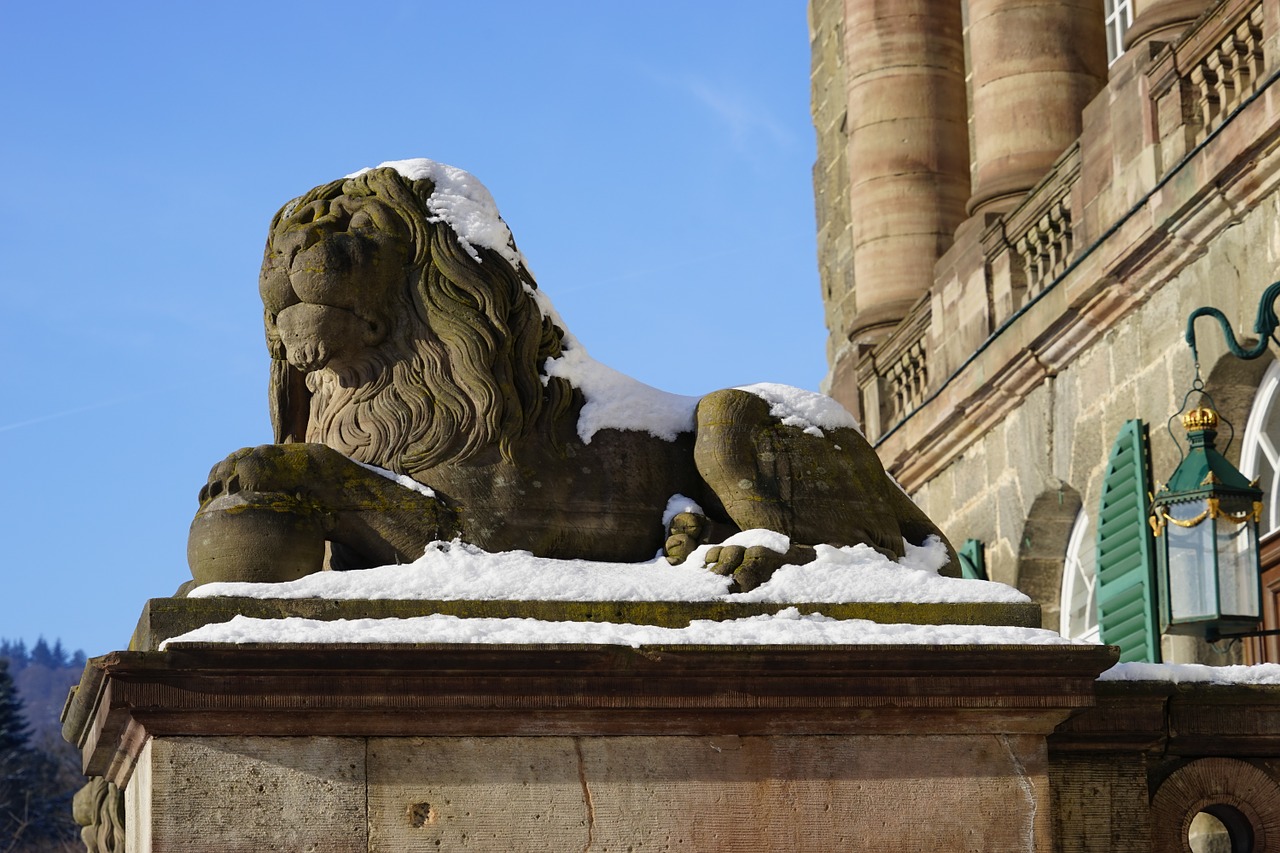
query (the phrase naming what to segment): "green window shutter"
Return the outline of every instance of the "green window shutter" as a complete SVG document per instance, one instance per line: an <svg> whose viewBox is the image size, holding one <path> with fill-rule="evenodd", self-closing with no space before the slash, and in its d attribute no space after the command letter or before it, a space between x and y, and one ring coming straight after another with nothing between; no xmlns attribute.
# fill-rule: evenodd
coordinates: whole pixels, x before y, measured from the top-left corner
<svg viewBox="0 0 1280 853"><path fill-rule="evenodd" d="M1151 488L1149 451L1146 424L1136 419L1124 423L1112 448L1104 480L1097 527L1097 606L1102 643L1121 647L1120 661L1160 662L1160 637L1156 620L1156 597L1154 543L1148 520Z"/></svg>
<svg viewBox="0 0 1280 853"><path fill-rule="evenodd" d="M982 541L972 538L965 541L957 553L960 563L962 577L969 579L987 580L985 561L985 547Z"/></svg>

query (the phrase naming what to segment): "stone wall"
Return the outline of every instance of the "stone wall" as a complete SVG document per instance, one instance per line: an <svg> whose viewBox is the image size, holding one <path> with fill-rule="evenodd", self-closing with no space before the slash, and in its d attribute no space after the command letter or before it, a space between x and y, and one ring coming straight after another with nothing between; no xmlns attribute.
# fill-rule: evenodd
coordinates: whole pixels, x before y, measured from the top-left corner
<svg viewBox="0 0 1280 853"><path fill-rule="evenodd" d="M254 853L261 850L388 851L565 851L569 850L724 851L863 849L874 831L876 850L1032 851L1049 849L1049 813L1034 806L1050 799L1044 738L1027 735L884 737L743 737L727 735L690 737L276 738L233 736L162 738L151 741L140 759L147 775L131 784L131 851L205 849Z"/></svg>
<svg viewBox="0 0 1280 853"><path fill-rule="evenodd" d="M1002 418L929 479L915 495L921 506L955 539L978 538L987 544L987 567L993 579L1023 588L1042 603L1046 627L1057 627L1057 597L1065 535L1051 529L1056 508L1076 496L1095 521L1110 447L1125 420L1140 418L1149 424L1153 467L1157 480L1167 476L1178 463L1179 452L1165 427L1191 385L1195 368L1182 334L1188 314L1197 306L1211 304L1237 320L1236 335L1245 336L1252 322L1260 290L1275 277L1280 257L1280 196L1273 194L1216 238L1206 251L1062 368L1034 387ZM1238 464L1240 442L1252 394L1266 361L1234 370L1216 325L1201 319L1197 334L1208 390L1238 432L1229 454ZM1060 539L1059 574L1037 589L1021 570L1043 535ZM1240 378L1241 372L1255 374L1252 385ZM1183 431L1175 422L1174 434L1181 443Z"/></svg>
<svg viewBox="0 0 1280 853"><path fill-rule="evenodd" d="M498 851L624 850L929 850L1041 853L1052 849L1047 737L1072 713L1091 706L1096 676L1115 662L1115 651L1102 646L976 645L727 647L395 644L346 646L177 644L162 652L119 652L91 660L65 714L64 735L81 749L87 774L102 775L124 790L129 853L165 850Z"/></svg>
<svg viewBox="0 0 1280 853"><path fill-rule="evenodd" d="M1280 236L1279 197L1273 196L1215 241L1208 251L1054 375L1032 388L1012 411L931 478L917 494L921 505L953 536L980 538L988 544L988 564L995 580L1015 584L1024 528L1036 518L1032 507L1040 496L1073 490L1082 497L1085 508L1094 512L1100 498L1101 481L1111 444L1125 420L1141 417L1151 425L1153 467L1168 473L1177 463L1178 453L1164 428L1195 377L1190 351L1181 337L1187 315L1198 305L1213 304L1245 325L1251 323L1260 287L1276 274ZM1225 349L1218 329L1202 319L1198 329L1206 379ZM1227 412L1242 432L1244 411ZM1238 461L1238 442L1232 448Z"/></svg>
<svg viewBox="0 0 1280 853"><path fill-rule="evenodd" d="M1096 515L1104 464L1122 423L1140 417L1150 428L1155 477L1167 477L1179 455L1164 426L1194 379L1190 353L1182 338L1186 317L1195 306L1214 305L1232 319L1238 338L1249 336L1259 295L1280 271L1280 0L1226 0L1171 24L1156 38L1147 30L1111 68L1104 88L1078 113L1078 135L1030 190L966 221L935 267L928 296L886 338L857 352L853 390L845 380L850 367L833 357L829 392L857 413L886 466L954 541L981 539L992 578L1022 587L1042 604L1045 626L1055 627L1067 535L1077 507ZM1220 409L1241 433L1266 360L1246 365L1227 357L1218 329L1201 321L1202 372ZM970 43L970 65L984 61ZM835 143L820 133L819 151ZM818 206L836 203L831 193Z"/></svg>
<svg viewBox="0 0 1280 853"><path fill-rule="evenodd" d="M811 108L818 139L818 153L813 172L817 229L819 275L827 326L830 331L826 355L832 365L846 356L847 340L840 331L848 326L854 310L854 291L852 237L849 218L849 176L846 163L846 132L847 110L844 64L844 0L812 0L808 7L812 62L811 79Z"/></svg>
<svg viewBox="0 0 1280 853"><path fill-rule="evenodd" d="M1273 850L1280 826L1280 686L1185 684L1095 680L1115 662L1115 650L1093 645L1032 646L652 647L381 645L346 647L175 643L167 652L116 653L92 660L68 705L64 734L80 746L88 772L104 774L124 789L129 853L165 850L302 851L829 850L1134 853L1183 849L1197 815L1208 810L1236 833L1237 849Z"/></svg>
<svg viewBox="0 0 1280 853"><path fill-rule="evenodd" d="M1049 740L1049 777L1052 790L1055 849L1061 853L1115 853L1187 850L1189 837L1208 830L1218 838L1201 840L1200 850L1272 850L1280 837L1280 772L1276 757L1280 744L1280 715L1276 714L1280 688L1260 685L1223 685L1106 681L1097 683L1098 704L1063 723ZM1215 832L1203 822L1207 812L1222 821Z"/></svg>

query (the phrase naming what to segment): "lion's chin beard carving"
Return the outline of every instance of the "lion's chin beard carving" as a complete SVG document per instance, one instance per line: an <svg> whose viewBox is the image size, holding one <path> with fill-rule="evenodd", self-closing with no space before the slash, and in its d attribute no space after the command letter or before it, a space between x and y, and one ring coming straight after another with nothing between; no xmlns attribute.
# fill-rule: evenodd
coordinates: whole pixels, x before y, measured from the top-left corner
<svg viewBox="0 0 1280 853"><path fill-rule="evenodd" d="M276 322L289 362L300 370L310 372L331 365L338 369L354 366L382 342L386 335L386 324L342 308L303 302L285 308L277 315Z"/></svg>
<svg viewBox="0 0 1280 853"><path fill-rule="evenodd" d="M372 351L357 363L344 366L331 365L308 373L305 383L312 395L306 441L327 444L358 462L406 470L406 458L416 455L410 451L429 432L433 420L430 399L413 379L421 374L423 360L416 352L400 350L393 355L384 350Z"/></svg>
<svg viewBox="0 0 1280 853"><path fill-rule="evenodd" d="M306 384L311 396L306 441L326 444L354 460L411 474L468 456L493 440L492 431L470 396L460 387L445 347L428 335L413 334L401 325L381 336L379 343L345 358L331 357L325 366L307 371ZM293 361L293 349L289 346L289 359Z"/></svg>

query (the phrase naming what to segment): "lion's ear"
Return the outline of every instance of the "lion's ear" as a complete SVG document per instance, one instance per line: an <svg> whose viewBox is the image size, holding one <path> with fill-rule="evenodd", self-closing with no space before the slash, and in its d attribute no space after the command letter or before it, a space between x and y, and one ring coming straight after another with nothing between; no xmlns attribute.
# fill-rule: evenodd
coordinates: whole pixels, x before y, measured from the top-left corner
<svg viewBox="0 0 1280 853"><path fill-rule="evenodd" d="M305 374L282 359L273 359L271 365L269 403L275 443L305 442L310 408L310 393L306 386Z"/></svg>

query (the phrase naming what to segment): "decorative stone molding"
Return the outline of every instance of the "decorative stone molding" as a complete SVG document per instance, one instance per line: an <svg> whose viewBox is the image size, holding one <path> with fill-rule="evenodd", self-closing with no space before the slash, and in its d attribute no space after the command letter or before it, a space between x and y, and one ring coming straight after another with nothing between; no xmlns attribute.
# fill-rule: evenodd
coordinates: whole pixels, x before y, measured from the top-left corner
<svg viewBox="0 0 1280 853"><path fill-rule="evenodd" d="M1081 167L1081 148L1078 142L1067 148L1047 174L1003 220L985 232L982 237L995 319L1002 321L1021 308L1064 273L1074 257L1073 209L1082 204L1078 198Z"/></svg>
<svg viewBox="0 0 1280 853"><path fill-rule="evenodd" d="M122 792L117 785L99 776L94 776L74 795L72 807L73 817L82 828L81 839L88 853L125 853L125 806Z"/></svg>
<svg viewBox="0 0 1280 853"><path fill-rule="evenodd" d="M1033 297L1064 272L1072 256L1073 246L1069 197L1063 193L1044 213L1015 243L1015 249L1021 257L1026 278L1028 297Z"/></svg>
<svg viewBox="0 0 1280 853"><path fill-rule="evenodd" d="M324 645L171 643L167 652L119 652L91 660L65 716L64 734L80 746L87 771L106 775L124 790L129 848L137 853L198 847L223 850L320 849L348 853L429 849L498 851L682 847L695 850L850 849L872 836L883 851L1049 850L1052 845L1046 739L1066 717L1094 704L1095 678L1117 658L1109 647L1069 645L646 646L413 644ZM966 819L919 821L925 811Z"/></svg>
<svg viewBox="0 0 1280 853"><path fill-rule="evenodd" d="M1214 14L1203 17L1175 44L1158 56L1146 72L1161 148L1160 171L1167 171L1197 143L1202 141L1220 125L1226 116L1255 91L1264 76L1267 64L1264 43L1268 36L1263 4L1254 0L1228 0Z"/></svg>
<svg viewBox="0 0 1280 853"><path fill-rule="evenodd" d="M1200 121L1196 139L1201 139L1219 125L1221 117L1236 107L1253 90L1254 84L1261 76L1265 63L1263 51L1262 5L1259 3L1248 12L1247 16L1201 57L1191 70L1189 80L1194 89L1194 103Z"/></svg>
<svg viewBox="0 0 1280 853"><path fill-rule="evenodd" d="M864 416L863 425L864 431L873 441L883 424L892 424L924 402L929 388L929 346L927 340L932 315L930 299L926 298L918 301L890 336L872 350L861 366L859 378L864 413L876 412L876 418Z"/></svg>
<svg viewBox="0 0 1280 853"><path fill-rule="evenodd" d="M140 752L151 738L234 734L279 737L325 736L345 737L482 736L724 734L763 735L784 730L794 735L944 733L983 731L1048 733L1071 711L1093 703L1093 678L1115 660L1114 650L1099 646L999 646L649 647L410 645L364 645L336 651L333 646L182 645L167 652L118 652L91 660L65 716L64 736L83 750L86 771L127 785Z"/></svg>
<svg viewBox="0 0 1280 853"><path fill-rule="evenodd" d="M1280 836L1280 783L1276 775L1276 756L1280 754L1280 688L1268 685L1175 684L1169 681L1099 681L1097 685L1097 704L1062 723L1048 741L1057 851L1074 853L1103 850L1188 851L1188 833L1195 815L1205 811L1219 819L1241 844L1230 849L1273 850Z"/></svg>
<svg viewBox="0 0 1280 853"><path fill-rule="evenodd" d="M1130 87L1106 92L1106 98L1141 97L1147 84L1156 107L1151 172L1140 165L1127 178L1140 183L1084 185L1070 177L1070 151L1022 204L980 235L987 264L984 276L964 280L961 287L987 286L995 326L984 341L954 368L931 371L924 404L887 423L873 440L887 468L909 492L917 491L948 466L985 430L1017 409L1030 391L1062 370L1205 252L1215 238L1255 209L1280 188L1280 105L1257 93L1269 77L1252 72L1249 98L1234 96L1234 108L1220 112L1214 121L1231 123L1197 142L1187 131L1181 99L1184 90L1190 104L1190 67L1183 58L1203 59L1239 30L1249 31L1257 24L1256 3L1226 1L1175 45L1165 49ZM1027 292L1020 307L1015 303L1024 257L1013 249L1063 197L1067 183L1073 246L1064 271L1055 280L1041 281L1038 297ZM1089 128L1078 144L1087 161L1092 146L1112 144L1107 128ZM1084 211L1104 211L1086 236ZM1177 123L1167 122L1170 105L1178 108ZM1044 207L1032 218L1035 199L1044 199ZM958 416L966 419L966 430L954 430ZM927 341L934 341L943 327L932 327Z"/></svg>
<svg viewBox="0 0 1280 853"><path fill-rule="evenodd" d="M899 417L922 402L926 391L928 378L927 359L923 336L912 342L903 355L890 368L886 378L891 388L890 406L894 417Z"/></svg>

